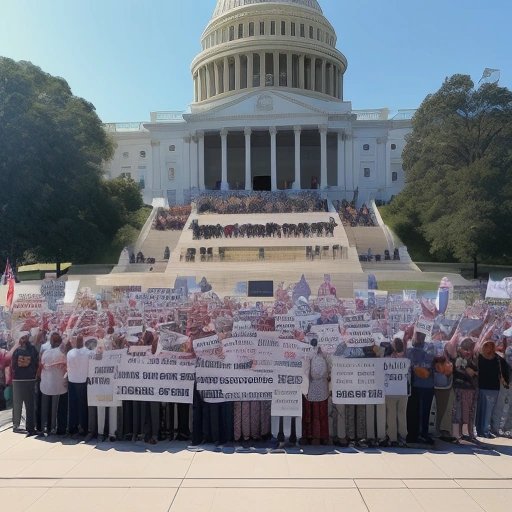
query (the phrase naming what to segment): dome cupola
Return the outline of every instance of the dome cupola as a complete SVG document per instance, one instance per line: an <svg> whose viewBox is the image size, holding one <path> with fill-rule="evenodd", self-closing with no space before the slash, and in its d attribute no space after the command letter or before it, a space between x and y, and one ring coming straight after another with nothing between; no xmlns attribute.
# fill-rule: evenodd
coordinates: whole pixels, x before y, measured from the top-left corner
<svg viewBox="0 0 512 512"><path fill-rule="evenodd" d="M343 75L347 67L347 61L344 55L336 49L337 38L333 27L325 17L317 0L218 0L213 15L201 37L202 51L194 60L191 67L194 83L194 103L201 103L253 89L269 87L286 88L294 92L331 99L337 101L343 100Z"/></svg>

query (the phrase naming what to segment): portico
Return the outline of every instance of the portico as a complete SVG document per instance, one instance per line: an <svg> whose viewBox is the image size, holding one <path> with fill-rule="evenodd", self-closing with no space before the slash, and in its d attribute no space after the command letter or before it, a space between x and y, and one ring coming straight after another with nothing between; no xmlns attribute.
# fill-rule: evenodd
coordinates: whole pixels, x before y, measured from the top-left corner
<svg viewBox="0 0 512 512"><path fill-rule="evenodd" d="M337 187L344 186L344 141L343 130L330 129L325 125L300 125L284 126L226 128L197 132L199 155L197 160L199 165L198 171L200 188L227 190L255 190L255 178L269 177L270 190L303 189Z"/></svg>

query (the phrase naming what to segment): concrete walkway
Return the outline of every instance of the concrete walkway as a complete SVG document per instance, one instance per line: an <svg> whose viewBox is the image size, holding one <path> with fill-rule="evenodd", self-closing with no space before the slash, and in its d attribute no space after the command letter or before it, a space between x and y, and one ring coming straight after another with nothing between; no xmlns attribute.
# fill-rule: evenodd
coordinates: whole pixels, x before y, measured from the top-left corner
<svg viewBox="0 0 512 512"><path fill-rule="evenodd" d="M273 453L263 449L238 454L233 446L219 451L209 445L202 451L189 451L185 442L162 442L155 446L129 442L78 444L71 440L27 438L6 428L5 422L9 413L0 413L4 426L0 431L0 500L3 509L10 511L95 512L109 511L194 512L310 511L321 512L346 510L352 512L416 511L451 512L455 510L509 512L512 496L512 442L501 440L480 448L440 444L432 451L417 449L396 450L392 449L334 449L330 447L290 449L285 453Z"/></svg>

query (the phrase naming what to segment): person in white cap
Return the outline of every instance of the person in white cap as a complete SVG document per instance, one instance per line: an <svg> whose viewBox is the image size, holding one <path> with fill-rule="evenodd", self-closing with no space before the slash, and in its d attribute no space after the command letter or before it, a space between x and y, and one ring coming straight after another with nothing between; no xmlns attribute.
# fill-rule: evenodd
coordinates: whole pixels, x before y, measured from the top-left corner
<svg viewBox="0 0 512 512"><path fill-rule="evenodd" d="M30 333L26 331L19 332L19 346L14 352L12 358L13 384L13 432L21 432L20 428L22 408L25 404L26 414L26 430L28 436L35 435L35 385L38 366L38 353L34 346L30 343L29 339Z"/></svg>

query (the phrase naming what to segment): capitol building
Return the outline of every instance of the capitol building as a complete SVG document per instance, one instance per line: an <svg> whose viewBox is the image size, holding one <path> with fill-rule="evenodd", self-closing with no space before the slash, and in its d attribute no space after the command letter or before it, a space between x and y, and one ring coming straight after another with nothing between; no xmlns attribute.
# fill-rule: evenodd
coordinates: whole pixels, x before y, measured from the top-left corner
<svg viewBox="0 0 512 512"><path fill-rule="evenodd" d="M200 192L207 190L299 190L318 189L326 197L331 199L388 200L403 188L404 180L401 155L414 111L405 110L390 114L389 109L353 110L351 102L344 97L344 77L348 64L347 58L337 47L337 34L316 0L218 0L212 16L201 37L201 50L191 64L193 103L184 111L151 112L150 122L106 124L116 144L115 155L105 168L108 177L127 176L139 183L145 203L185 204Z"/></svg>

